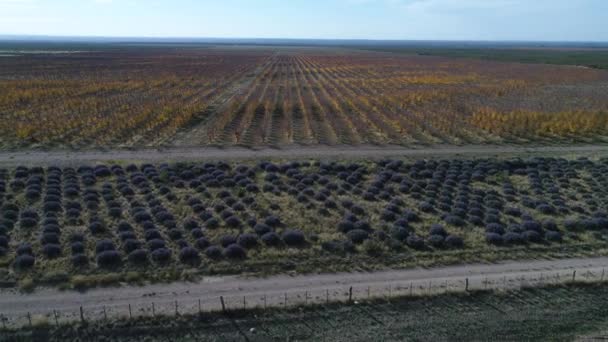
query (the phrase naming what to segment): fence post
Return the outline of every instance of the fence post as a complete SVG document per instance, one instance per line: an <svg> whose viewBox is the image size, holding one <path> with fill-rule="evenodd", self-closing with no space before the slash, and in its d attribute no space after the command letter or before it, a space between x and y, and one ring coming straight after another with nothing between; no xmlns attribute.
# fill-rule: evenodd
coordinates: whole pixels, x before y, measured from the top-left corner
<svg viewBox="0 0 608 342"><path fill-rule="evenodd" d="M390 299L392 295L392 286L393 285L389 284L388 292L389 292L388 298Z"/></svg>
<svg viewBox="0 0 608 342"><path fill-rule="evenodd" d="M201 300L199 297L198 302L198 312L200 316L202 312L201 307Z"/></svg>
<svg viewBox="0 0 608 342"><path fill-rule="evenodd" d="M326 304L330 303L329 302L329 291L330 290L326 289Z"/></svg>
<svg viewBox="0 0 608 342"><path fill-rule="evenodd" d="M82 323L86 322L85 321L84 315L84 311L82 306L81 305L79 309L80 311L80 318Z"/></svg>
<svg viewBox="0 0 608 342"><path fill-rule="evenodd" d="M305 291L305 305L309 304L308 303L308 291Z"/></svg>
<svg viewBox="0 0 608 342"><path fill-rule="evenodd" d="M605 269L603 267L602 271L601 280L599 281L603 282L605 273Z"/></svg>
<svg viewBox="0 0 608 342"><path fill-rule="evenodd" d="M131 320L132 318L132 312L131 305L129 302L128 306L129 312L129 316Z"/></svg>
<svg viewBox="0 0 608 342"><path fill-rule="evenodd" d="M32 321L30 312L28 310L27 314L27 316L29 323L30 328L32 325Z"/></svg>
<svg viewBox="0 0 608 342"><path fill-rule="evenodd" d="M154 318L155 316L155 305L153 301L152 303L152 314Z"/></svg>
<svg viewBox="0 0 608 342"><path fill-rule="evenodd" d="M284 306L286 309L287 305L287 293L284 293Z"/></svg>
<svg viewBox="0 0 608 342"><path fill-rule="evenodd" d="M431 294L432 290L432 281L429 281L429 285L428 294Z"/></svg>
<svg viewBox="0 0 608 342"><path fill-rule="evenodd" d="M484 289L487 289L488 283L488 279L486 275L484 283Z"/></svg>
<svg viewBox="0 0 608 342"><path fill-rule="evenodd" d="M175 315L177 316L179 315L178 306L178 302L176 299L175 304Z"/></svg>
<svg viewBox="0 0 608 342"><path fill-rule="evenodd" d="M246 298L247 297L243 296L243 309L246 309Z"/></svg>
<svg viewBox="0 0 608 342"><path fill-rule="evenodd" d="M469 290L469 278L466 278L465 281L465 292L468 292Z"/></svg>
<svg viewBox="0 0 608 342"><path fill-rule="evenodd" d="M53 313L56 325L56 326L60 325L58 323L58 316L56 310L53 310Z"/></svg>
<svg viewBox="0 0 608 342"><path fill-rule="evenodd" d="M267 297L265 293L263 298L264 300L264 309L268 308L267 307Z"/></svg>
<svg viewBox="0 0 608 342"><path fill-rule="evenodd" d="M410 289L409 293L410 291L410 297L412 296L413 292L413 282L410 282L410 286L409 291Z"/></svg>
<svg viewBox="0 0 608 342"><path fill-rule="evenodd" d="M106 308L104 305L103 308L104 320L108 321L107 320L107 315Z"/></svg>
<svg viewBox="0 0 608 342"><path fill-rule="evenodd" d="M349 289L349 303L352 303L352 296L353 292L353 288L352 285Z"/></svg>
<svg viewBox="0 0 608 342"><path fill-rule="evenodd" d="M574 270L573 273L572 278L572 282L574 282L576 277L576 270Z"/></svg>
<svg viewBox="0 0 608 342"><path fill-rule="evenodd" d="M370 286L368 286L367 291L367 298L370 299Z"/></svg>
<svg viewBox="0 0 608 342"><path fill-rule="evenodd" d="M222 310L225 314L226 310L225 304L223 296L220 296L220 300L222 308Z"/></svg>
<svg viewBox="0 0 608 342"><path fill-rule="evenodd" d="M4 315L0 315L0 320L2 321L3 329L6 329L6 317L5 319Z"/></svg>

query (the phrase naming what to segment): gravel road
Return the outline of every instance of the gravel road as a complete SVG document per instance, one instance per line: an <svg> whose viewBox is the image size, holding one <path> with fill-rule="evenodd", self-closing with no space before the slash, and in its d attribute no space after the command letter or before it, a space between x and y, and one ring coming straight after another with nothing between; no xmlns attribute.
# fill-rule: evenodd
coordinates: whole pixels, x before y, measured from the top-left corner
<svg viewBox="0 0 608 342"><path fill-rule="evenodd" d="M288 305L341 300L347 300L349 288L353 286L353 299L412 293L428 293L429 284L434 293L448 290L463 291L468 278L469 289L481 289L487 287L511 288L539 283L571 280L575 269L579 280L594 273L596 280L608 265L608 257L555 260L512 261L495 264L464 265L425 269L388 270L379 272L300 275L296 276L281 275L264 278L249 278L240 276L208 277L198 282L178 282L170 284L151 284L143 286L128 286L92 289L86 292L64 291L52 288L43 288L29 294L23 294L15 289L0 289L0 314L8 320L8 324L27 324L27 313L33 317L44 316L54 320L52 313L55 309L61 322L80 319L79 309L82 305L87 320L103 319L105 314L109 317L128 316L130 307L133 316L152 315L152 302L155 314L175 314L176 306L180 313L197 313L199 300L203 311L221 309L220 296L224 297L228 309L256 306L280 307Z"/></svg>
<svg viewBox="0 0 608 342"><path fill-rule="evenodd" d="M317 145L313 146L289 146L278 149L274 148L266 148L256 149L236 147L221 148L217 147L180 147L160 149L141 149L129 150L125 149L107 150L57 151L6 151L0 152L0 166L23 165L73 165L87 163L121 161L158 162L175 161L214 160L287 159L297 159L314 158L327 159L331 158L352 159L372 159L394 157L410 157L414 158L470 156L548 155L565 156L569 154L582 155L608 155L608 145L554 146L544 146L534 147L477 145L459 146L450 146L446 145L412 148L391 145L383 146L364 145L354 146L326 146Z"/></svg>

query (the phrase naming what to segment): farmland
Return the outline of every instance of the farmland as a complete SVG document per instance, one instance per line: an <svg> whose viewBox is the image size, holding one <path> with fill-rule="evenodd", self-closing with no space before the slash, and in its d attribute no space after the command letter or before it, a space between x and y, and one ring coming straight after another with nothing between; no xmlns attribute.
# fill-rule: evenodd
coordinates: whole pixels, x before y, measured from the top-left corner
<svg viewBox="0 0 608 342"><path fill-rule="evenodd" d="M515 340L547 338L560 340L598 331L605 322L604 286L575 286L576 270L604 271L608 249L608 70L603 70L602 51L503 50L397 50L351 46L226 45L195 43L76 43L68 44L0 44L0 284L6 309L0 311L1 323L30 323L10 337L53 339L87 338L102 334L115 339L316 340L490 339L498 335ZM565 275L569 286L511 291L524 283L524 274L542 286L546 270ZM370 294L370 287L388 287L388 298L397 296L391 282L409 282L410 298L379 300ZM362 303L338 303L349 281L368 288ZM471 292L468 284L488 287L488 276L503 278L497 292ZM222 312L200 312L201 299L217 304L220 295ZM294 302L304 290L304 308L288 307L288 291ZM154 307L174 300L174 318ZM428 292L412 293L414 278L428 286ZM448 279L462 284L462 294L449 293ZM435 282L442 284L445 294L430 297ZM80 326L73 323L72 310L80 309ZM131 320L113 321L114 317L127 311ZM197 298L200 317L189 315ZM63 309L66 326L60 324L56 313ZM262 295L265 310L253 307ZM56 326L43 321L51 316L51 304ZM314 291L327 291L324 302ZM418 268L432 267L428 275Z"/></svg>
<svg viewBox="0 0 608 342"><path fill-rule="evenodd" d="M31 54L0 58L0 148L81 148L163 146L259 146L393 144L409 146L436 144L473 144L602 142L605 138L608 104L605 94L608 86L608 72L571 66L506 63L445 57L417 56L333 48L246 47L235 48L219 47L123 47L65 53Z"/></svg>
<svg viewBox="0 0 608 342"><path fill-rule="evenodd" d="M284 162L120 164L71 167L19 167L2 170L0 179L2 224L0 242L2 277L4 282L39 283L72 282L72 286L93 285L106 274L115 274L104 281L123 281L190 279L201 274L249 273L265 274L286 272L341 271L528 258L542 256L602 255L606 250L608 218L604 193L608 191L607 160L538 158L405 160L335 162L312 160Z"/></svg>

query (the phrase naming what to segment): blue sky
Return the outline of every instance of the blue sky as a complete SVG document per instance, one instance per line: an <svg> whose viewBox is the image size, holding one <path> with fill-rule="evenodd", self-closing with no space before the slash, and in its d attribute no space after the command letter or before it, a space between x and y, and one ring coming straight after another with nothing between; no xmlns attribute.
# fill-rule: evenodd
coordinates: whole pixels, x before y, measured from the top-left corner
<svg viewBox="0 0 608 342"><path fill-rule="evenodd" d="M196 37L247 38L298 38L452 40L533 40L608 41L608 0L214 0L0 0L0 34L28 34L97 36Z"/></svg>

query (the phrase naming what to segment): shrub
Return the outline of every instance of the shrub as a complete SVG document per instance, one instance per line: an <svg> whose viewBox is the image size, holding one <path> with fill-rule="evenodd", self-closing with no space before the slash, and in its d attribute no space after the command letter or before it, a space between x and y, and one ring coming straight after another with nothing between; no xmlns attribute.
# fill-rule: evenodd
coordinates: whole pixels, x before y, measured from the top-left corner
<svg viewBox="0 0 608 342"><path fill-rule="evenodd" d="M557 231L547 231L545 234L545 238L547 241L556 242L562 242L563 238L561 233Z"/></svg>
<svg viewBox="0 0 608 342"><path fill-rule="evenodd" d="M244 259L246 258L246 254L245 249L244 249L240 246L237 244L231 244L225 248L224 253L225 256L230 259Z"/></svg>
<svg viewBox="0 0 608 342"><path fill-rule="evenodd" d="M23 254L16 257L13 263L13 265L16 269L23 270L28 269L34 266L35 262L35 258L31 255L27 254Z"/></svg>
<svg viewBox="0 0 608 342"><path fill-rule="evenodd" d="M136 240L136 236L134 232L130 231L128 232L121 232L119 235L121 241L123 241L131 239Z"/></svg>
<svg viewBox="0 0 608 342"><path fill-rule="evenodd" d="M113 218L118 218L122 217L122 209L118 207L110 207L108 210L108 214Z"/></svg>
<svg viewBox="0 0 608 342"><path fill-rule="evenodd" d="M89 262L88 258L85 254L79 253L74 255L71 258L72 265L78 267L84 266L88 264Z"/></svg>
<svg viewBox="0 0 608 342"><path fill-rule="evenodd" d="M445 245L450 248L461 248L464 246L464 242L462 238L458 236L452 235L448 235L445 239Z"/></svg>
<svg viewBox="0 0 608 342"><path fill-rule="evenodd" d="M277 246L281 244L281 240L278 234L274 232L269 232L262 235L261 240L268 246L276 247Z"/></svg>
<svg viewBox="0 0 608 342"><path fill-rule="evenodd" d="M487 225L485 231L488 233L494 233L500 235L501 235L505 233L504 226L498 223L491 223Z"/></svg>
<svg viewBox="0 0 608 342"><path fill-rule="evenodd" d="M132 239L128 239L123 242L123 249L126 253L130 253L133 251L141 248L141 243L135 239L134 238Z"/></svg>
<svg viewBox="0 0 608 342"><path fill-rule="evenodd" d="M505 210L505 214L510 216L519 217L523 214L519 208L511 207L507 207Z"/></svg>
<svg viewBox="0 0 608 342"><path fill-rule="evenodd" d="M272 231L272 228L268 225L264 223L257 223L253 228L257 235L258 234L260 236Z"/></svg>
<svg viewBox="0 0 608 342"><path fill-rule="evenodd" d="M356 222L355 221L354 228L357 229L358 229L366 231L372 231L372 229L370 225L367 221L363 221L361 220Z"/></svg>
<svg viewBox="0 0 608 342"><path fill-rule="evenodd" d="M494 245L500 245L503 243L503 239L501 235L497 233L492 232L488 232L485 237L486 237L487 244L488 243Z"/></svg>
<svg viewBox="0 0 608 342"><path fill-rule="evenodd" d="M532 242L537 243L541 242L542 238L539 232L533 230L529 230L522 233L522 235L523 239L529 242Z"/></svg>
<svg viewBox="0 0 608 342"><path fill-rule="evenodd" d="M205 250L205 254L209 259L216 260L221 259L222 255L223 255L222 250L220 247L216 246L210 246Z"/></svg>
<svg viewBox="0 0 608 342"><path fill-rule="evenodd" d="M483 219L482 221L481 217L475 216L469 216L468 221L472 224L476 226L483 226L484 224Z"/></svg>
<svg viewBox="0 0 608 342"><path fill-rule="evenodd" d="M181 239L182 239L183 236L182 231L181 231L177 229L170 229L168 233L169 238L175 241Z"/></svg>
<svg viewBox="0 0 608 342"><path fill-rule="evenodd" d="M343 246L341 242L339 241L326 241L321 244L321 248L326 251L332 253L336 253L343 252Z"/></svg>
<svg viewBox="0 0 608 342"><path fill-rule="evenodd" d="M547 230L553 231L557 231L558 229L556 222L552 220L544 220L542 223L542 227Z"/></svg>
<svg viewBox="0 0 608 342"><path fill-rule="evenodd" d="M522 229L524 229L526 231L533 231L540 232L542 231L542 227L541 224L535 221L525 221L523 222L522 223Z"/></svg>
<svg viewBox="0 0 608 342"><path fill-rule="evenodd" d="M212 217L205 221L204 226L209 229L215 229L219 227L219 222L216 218Z"/></svg>
<svg viewBox="0 0 608 342"><path fill-rule="evenodd" d="M179 258L182 263L189 264L197 264L200 262L200 258L199 254L197 250L191 247L185 247L180 250Z"/></svg>
<svg viewBox="0 0 608 342"><path fill-rule="evenodd" d="M265 218L264 221L265 224L271 227L279 227L281 224L281 222L279 218L273 215L272 215Z"/></svg>
<svg viewBox="0 0 608 342"><path fill-rule="evenodd" d="M41 238L41 242L43 245L50 244L60 244L58 243L60 242L59 235L54 233L44 233Z"/></svg>
<svg viewBox="0 0 608 342"><path fill-rule="evenodd" d="M171 252L169 249L165 248L160 248L151 252L151 257L155 262L160 263L168 262L171 258Z"/></svg>
<svg viewBox="0 0 608 342"><path fill-rule="evenodd" d="M205 249L210 246L210 242L205 238L203 237L196 239L196 247L202 250L206 250Z"/></svg>
<svg viewBox="0 0 608 342"><path fill-rule="evenodd" d="M96 254L99 254L105 251L114 251L115 249L115 247L112 241L110 240L105 239L97 242L96 247Z"/></svg>
<svg viewBox="0 0 608 342"><path fill-rule="evenodd" d="M300 247L306 244L306 240L304 235L301 231L297 230L287 230L282 234L282 238L285 243L287 246L296 247Z"/></svg>
<svg viewBox="0 0 608 342"><path fill-rule="evenodd" d="M338 226L338 230L343 233L347 233L350 231L355 229L355 226L353 222L348 220L344 220L340 222Z"/></svg>
<svg viewBox="0 0 608 342"><path fill-rule="evenodd" d="M71 250L72 254L77 254L84 253L85 249L85 247L83 243L81 242L73 242L71 245Z"/></svg>
<svg viewBox="0 0 608 342"><path fill-rule="evenodd" d="M24 254L32 255L33 253L33 251L31 245L27 243L23 243L17 247L16 252L17 255L26 255Z"/></svg>
<svg viewBox="0 0 608 342"><path fill-rule="evenodd" d="M548 215L552 215L556 213L556 209L552 206L547 204L541 204L537 206L536 209L537 210L542 213Z"/></svg>
<svg viewBox="0 0 608 342"><path fill-rule="evenodd" d="M20 223L21 227L27 229L35 227L37 224L37 220L32 218L27 217L20 219Z"/></svg>
<svg viewBox="0 0 608 342"><path fill-rule="evenodd" d="M199 228L195 228L191 230L191 236L196 239L201 238L205 235L204 234L203 231Z"/></svg>
<svg viewBox="0 0 608 342"><path fill-rule="evenodd" d="M220 239L220 245L225 248L230 245L238 243L237 242L237 238L231 235L225 235L227 236L222 236Z"/></svg>
<svg viewBox="0 0 608 342"><path fill-rule="evenodd" d="M104 232L105 231L105 227L104 226L101 222L97 221L96 221L89 223L89 230L90 230L92 234L100 234Z"/></svg>
<svg viewBox="0 0 608 342"><path fill-rule="evenodd" d="M360 244L362 243L369 238L369 235L367 231L360 229L355 229L353 230L352 230L347 233L347 237L355 244Z"/></svg>
<svg viewBox="0 0 608 342"><path fill-rule="evenodd" d="M444 241L444 236L440 235L432 235L428 238L428 242L432 247L437 248L443 247Z"/></svg>
<svg viewBox="0 0 608 342"><path fill-rule="evenodd" d="M391 236L397 240L400 241L405 241L408 237L410 235L409 231L405 228L397 226L398 227L393 227L391 230Z"/></svg>
<svg viewBox="0 0 608 342"><path fill-rule="evenodd" d="M148 242L148 248L152 251L164 248L166 247L166 244L164 240L160 239L154 239L149 241Z"/></svg>
<svg viewBox="0 0 608 342"><path fill-rule="evenodd" d="M108 267L117 265L121 263L121 259L120 255L117 251L113 250L105 250L97 254L97 264L101 267Z"/></svg>
<svg viewBox="0 0 608 342"><path fill-rule="evenodd" d="M515 245L520 244L524 242L524 240L521 234L517 232L508 232L503 235L503 240L505 244L510 245Z"/></svg>
<svg viewBox="0 0 608 342"><path fill-rule="evenodd" d="M145 232L145 239L148 241L156 239L162 239L162 236L159 231L155 230L149 230Z"/></svg>
<svg viewBox="0 0 608 342"><path fill-rule="evenodd" d="M420 249L424 248L424 240L421 238L415 235L409 235L406 240L406 244L411 248L416 249Z"/></svg>
<svg viewBox="0 0 608 342"><path fill-rule="evenodd" d="M240 235L237 240L237 244L246 249L249 249L254 247L257 246L258 242L257 237L255 234L250 234L246 233Z"/></svg>
<svg viewBox="0 0 608 342"><path fill-rule="evenodd" d="M434 209L433 205L427 202L422 202L419 206L420 211L427 213L433 212L434 210Z"/></svg>
<svg viewBox="0 0 608 342"><path fill-rule="evenodd" d="M429 230L429 235L438 235L444 237L445 237L448 235L445 229L442 225L436 224L432 224Z"/></svg>
<svg viewBox="0 0 608 342"><path fill-rule="evenodd" d="M447 215L444 219L444 220L447 224L452 225L457 227L461 227L465 225L466 223L461 217L453 215Z"/></svg>
<svg viewBox="0 0 608 342"><path fill-rule="evenodd" d="M70 236L69 241L72 242L84 242L85 238L84 234L80 233L72 233Z"/></svg>
<svg viewBox="0 0 608 342"><path fill-rule="evenodd" d="M394 225L400 227L404 228L408 228L409 227L409 223L406 219L402 218L394 222Z"/></svg>

